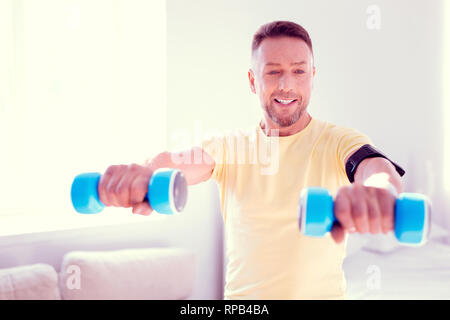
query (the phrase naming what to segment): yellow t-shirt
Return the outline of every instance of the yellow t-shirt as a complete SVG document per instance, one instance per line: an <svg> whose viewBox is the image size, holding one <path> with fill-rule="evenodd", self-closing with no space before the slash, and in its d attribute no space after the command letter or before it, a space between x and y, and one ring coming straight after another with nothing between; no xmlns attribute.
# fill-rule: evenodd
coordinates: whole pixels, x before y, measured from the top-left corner
<svg viewBox="0 0 450 320"><path fill-rule="evenodd" d="M204 140L201 147L217 162L211 177L218 182L222 214L224 219L227 263L226 272L225 299L341 299L345 297L346 284L342 264L345 254L346 241L337 245L329 234L323 238L312 238L300 234L297 218L298 203L300 192L304 187L313 186L326 187L334 197L339 187L350 183L346 175L344 160L351 152L367 143L373 144L369 138L354 129L341 127L313 117L305 129L291 136L279 137L267 136L258 125L250 130L239 130L223 135L217 135Z"/></svg>

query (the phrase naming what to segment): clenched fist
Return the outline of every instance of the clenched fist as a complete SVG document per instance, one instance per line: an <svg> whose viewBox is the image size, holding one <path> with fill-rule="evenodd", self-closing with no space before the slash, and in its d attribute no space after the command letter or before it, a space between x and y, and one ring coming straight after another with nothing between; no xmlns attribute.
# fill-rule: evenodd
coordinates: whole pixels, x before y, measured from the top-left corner
<svg viewBox="0 0 450 320"><path fill-rule="evenodd" d="M334 240L338 243L344 239L346 231L352 233L354 232L365 233L369 232L373 234L384 233L394 230L394 210L396 198L393 192L386 188L373 187L367 186L357 183L351 185L342 187L338 191L335 199L334 210L335 217L338 222L334 224L331 230L331 234Z"/></svg>
<svg viewBox="0 0 450 320"><path fill-rule="evenodd" d="M150 215L152 211L152 208L147 200L144 201L146 195L148 191L148 186L151 175L152 176L153 170L147 167L136 164L129 165L113 165L107 168L106 172L101 177L98 186L98 192L100 201L107 206L123 207L127 208L132 207L132 212L137 214L146 215Z"/></svg>

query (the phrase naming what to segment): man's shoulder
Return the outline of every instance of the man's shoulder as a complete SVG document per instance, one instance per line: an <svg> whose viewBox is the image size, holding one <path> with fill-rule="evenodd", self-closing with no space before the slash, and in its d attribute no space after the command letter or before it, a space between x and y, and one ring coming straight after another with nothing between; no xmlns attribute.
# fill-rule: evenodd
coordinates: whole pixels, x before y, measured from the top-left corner
<svg viewBox="0 0 450 320"><path fill-rule="evenodd" d="M316 130L318 138L323 142L327 141L328 142L334 141L335 143L339 143L341 141L363 136L363 137L367 137L358 130L358 129L348 126L340 124L332 123L334 122L319 119L315 119L316 125L317 130Z"/></svg>
<svg viewBox="0 0 450 320"><path fill-rule="evenodd" d="M313 118L314 122L314 131L321 136L327 136L334 135L339 131L341 127L338 125L332 122L325 120L317 118Z"/></svg>
<svg viewBox="0 0 450 320"><path fill-rule="evenodd" d="M359 132L358 130L349 126L335 123L333 122L315 118L315 121L316 125L326 132L331 133L329 134L336 135L345 134L351 132Z"/></svg>

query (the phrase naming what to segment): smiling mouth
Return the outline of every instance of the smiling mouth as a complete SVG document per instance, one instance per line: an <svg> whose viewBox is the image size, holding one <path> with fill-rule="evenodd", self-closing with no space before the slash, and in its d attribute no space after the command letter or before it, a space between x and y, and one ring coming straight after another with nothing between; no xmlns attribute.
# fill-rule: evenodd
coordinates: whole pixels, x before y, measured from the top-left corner
<svg viewBox="0 0 450 320"><path fill-rule="evenodd" d="M290 106L296 103L297 101L297 99L276 99L275 97L274 102L278 105L284 107Z"/></svg>

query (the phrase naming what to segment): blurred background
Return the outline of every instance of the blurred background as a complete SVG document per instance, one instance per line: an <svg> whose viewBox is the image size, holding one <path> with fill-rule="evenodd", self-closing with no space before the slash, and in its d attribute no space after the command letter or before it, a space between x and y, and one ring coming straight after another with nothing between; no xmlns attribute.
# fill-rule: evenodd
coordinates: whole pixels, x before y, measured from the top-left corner
<svg viewBox="0 0 450 320"><path fill-rule="evenodd" d="M104 172L110 164L140 163L162 151L188 147L215 133L257 125L261 117L260 101L251 93L247 77L252 37L260 25L275 20L291 20L304 26L312 38L316 70L314 90L308 109L312 116L361 131L369 136L377 146L405 169L405 191L425 193L433 202L433 247L413 249L398 248L391 238L354 237L345 265L350 295L355 298L444 298L450 275L450 242L447 237L450 226L450 65L450 0L398 0L339 0L297 1L179 0L0 0L0 268L39 262L49 263L58 269L61 255L71 250L104 250L145 247L186 247L199 256L193 299L221 299L226 261L223 255L223 228L217 188L213 181L190 187L189 201L183 215L168 218L155 214L150 217L133 217L130 210L111 208L97 216L81 216L73 211L70 201L70 184L77 173L92 171ZM366 285L374 270L381 273L381 287ZM398 269L399 264L415 265L418 260L425 264L414 269Z"/></svg>

